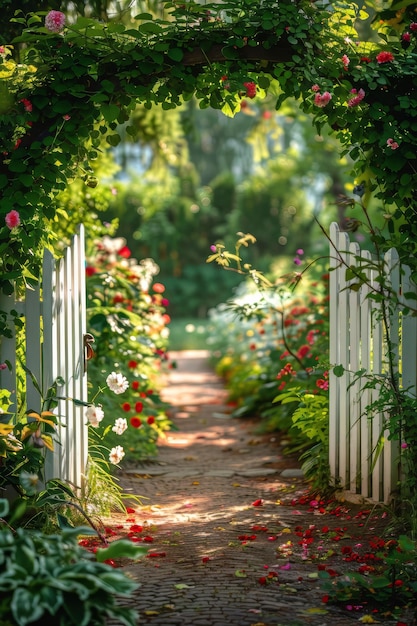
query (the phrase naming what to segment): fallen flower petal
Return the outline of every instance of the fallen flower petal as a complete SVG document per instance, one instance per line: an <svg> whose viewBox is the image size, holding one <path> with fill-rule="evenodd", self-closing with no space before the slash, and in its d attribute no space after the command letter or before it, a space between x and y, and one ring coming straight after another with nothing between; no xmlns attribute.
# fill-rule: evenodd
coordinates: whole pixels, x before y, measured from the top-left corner
<svg viewBox="0 0 417 626"><path fill-rule="evenodd" d="M252 504L252 506L258 507L263 505L263 501L262 499L259 499L255 500Z"/></svg>

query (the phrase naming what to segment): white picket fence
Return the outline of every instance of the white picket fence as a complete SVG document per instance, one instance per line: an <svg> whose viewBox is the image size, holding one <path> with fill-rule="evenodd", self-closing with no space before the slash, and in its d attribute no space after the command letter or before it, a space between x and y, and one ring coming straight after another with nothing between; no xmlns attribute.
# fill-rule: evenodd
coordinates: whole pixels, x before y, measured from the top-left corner
<svg viewBox="0 0 417 626"><path fill-rule="evenodd" d="M84 231L81 227L62 257L57 263L49 251L44 252L41 287L26 290L24 298L18 300L13 296L0 295L0 311L17 311L25 319L25 346L18 346L14 335L11 339L2 337L0 347L0 362L10 361L13 370L0 370L0 387L12 391L15 403L18 384L16 377L16 354L24 354L23 361L37 381L43 395L59 376L65 382L57 388L57 395L64 398L74 398L81 401L87 401L87 379L85 371L85 349L84 344L85 330L85 268ZM59 400L56 413L59 418L55 448L53 453L46 451L45 480L56 478L68 481L78 490L83 490L88 448L88 433L85 416L85 407L75 404L71 399ZM26 375L26 407L39 412L42 408L42 399L30 376ZM15 410L16 404L10 409Z"/></svg>
<svg viewBox="0 0 417 626"><path fill-rule="evenodd" d="M350 241L348 234L339 230L335 222L330 229L330 255L331 259L330 284L330 364L344 366L345 372L340 378L330 372L329 441L329 458L332 477L345 490L375 501L388 503L401 478L400 448L399 442L389 441L384 428L387 416L382 412L369 419L365 409L378 397L379 389L364 389L365 376L356 381L353 373L365 368L367 373L384 375L387 371L386 349L387 345L380 305L367 297L373 288L378 288L375 270L365 269L368 284L357 290L348 289L355 279L346 280L346 268L350 266L366 266L373 258L368 251L361 250L358 244ZM417 317L403 314L400 306L389 318L388 331L395 353L396 366L400 376L400 385L415 397L417 390ZM416 291L416 286L410 282L410 273L407 267L401 267L395 249L385 255L384 263L387 279L403 303L407 303L403 294ZM385 435L382 454L375 456L381 433ZM417 302L411 298L409 305L415 308Z"/></svg>

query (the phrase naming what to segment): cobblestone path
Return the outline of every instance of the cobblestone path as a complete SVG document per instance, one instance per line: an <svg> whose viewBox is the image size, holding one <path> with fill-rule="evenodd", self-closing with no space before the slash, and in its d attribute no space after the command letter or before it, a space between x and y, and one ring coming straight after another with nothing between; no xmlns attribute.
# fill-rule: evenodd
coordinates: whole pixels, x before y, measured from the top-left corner
<svg viewBox="0 0 417 626"><path fill-rule="evenodd" d="M307 490L295 460L284 456L282 443L273 436L256 436L253 422L231 418L222 383L208 367L205 353L196 351L170 355L179 367L171 371L163 397L172 406L171 417L178 430L169 432L161 443L157 461L126 470L120 477L125 490L143 497L143 506L135 506L135 513L112 520L112 524L127 527L135 523L143 528L142 535L150 536L149 556L124 568L141 586L129 603L139 611L139 624L159 626L344 626L359 624L364 613L331 606L322 602L323 594L317 579L318 563L326 567L347 567L341 556L341 545L359 541L364 528L371 534L381 525L380 513L367 515L359 506L344 505L331 512L322 512L299 500ZM332 527L342 540L332 543L336 560L316 560L327 551L326 542ZM310 536L313 542L300 545L300 539ZM383 624L396 625L397 621L384 620ZM357 537L352 537L352 524Z"/></svg>

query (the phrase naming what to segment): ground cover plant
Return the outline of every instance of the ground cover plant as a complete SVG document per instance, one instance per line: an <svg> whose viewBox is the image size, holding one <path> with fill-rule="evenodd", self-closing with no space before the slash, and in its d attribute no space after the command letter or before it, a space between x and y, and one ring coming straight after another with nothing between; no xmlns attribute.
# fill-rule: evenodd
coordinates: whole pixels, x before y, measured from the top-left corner
<svg viewBox="0 0 417 626"><path fill-rule="evenodd" d="M126 541L110 547L104 545L93 553L78 544L80 535L89 535L92 531L91 527L67 527L55 534L46 534L22 527L14 530L5 520L9 512L8 500L0 499L0 538L2 571L0 575L0 621L6 626L14 624L21 626L28 624L53 624L62 626L73 624L105 624L108 618L116 618L128 626L136 624L137 615L133 609L118 605L118 597L130 595L138 585L114 568L114 556L142 557L147 551Z"/></svg>

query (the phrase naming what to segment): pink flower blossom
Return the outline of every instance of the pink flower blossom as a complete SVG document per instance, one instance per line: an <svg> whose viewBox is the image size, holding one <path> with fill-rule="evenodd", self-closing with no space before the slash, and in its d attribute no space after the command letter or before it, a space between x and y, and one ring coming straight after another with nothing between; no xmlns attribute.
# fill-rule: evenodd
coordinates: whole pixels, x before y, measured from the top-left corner
<svg viewBox="0 0 417 626"><path fill-rule="evenodd" d="M390 62L394 60L394 56L391 52L385 51L381 51L376 57L376 61L380 64Z"/></svg>
<svg viewBox="0 0 417 626"><path fill-rule="evenodd" d="M45 22L45 27L51 32L56 33L60 33L63 29L65 25L65 14L60 11L52 10L46 15Z"/></svg>
<svg viewBox="0 0 417 626"><path fill-rule="evenodd" d="M19 101L23 104L23 105L26 112L32 112L33 108L33 106L31 102L28 99L24 98Z"/></svg>
<svg viewBox="0 0 417 626"><path fill-rule="evenodd" d="M406 442L402 442L404 443L401 443L401 447L402 449L406 449L408 448L408 444Z"/></svg>
<svg viewBox="0 0 417 626"><path fill-rule="evenodd" d="M417 31L417 22L412 22L409 27L411 31Z"/></svg>
<svg viewBox="0 0 417 626"><path fill-rule="evenodd" d="M341 60L342 60L343 65L344 69L347 69L349 65L350 61L349 57L347 55L343 55Z"/></svg>
<svg viewBox="0 0 417 626"><path fill-rule="evenodd" d="M350 93L355 94L353 95L355 96L348 100L348 107L354 107L358 105L364 98L365 97L365 93L363 89L359 89L359 91L355 89L352 89Z"/></svg>
<svg viewBox="0 0 417 626"><path fill-rule="evenodd" d="M317 93L316 94L314 100L314 104L319 107L323 107L327 105L332 98L332 96L329 92L325 91L323 94Z"/></svg>
<svg viewBox="0 0 417 626"><path fill-rule="evenodd" d="M404 32L402 35L402 41L409 43L411 40L411 34L408 32Z"/></svg>
<svg viewBox="0 0 417 626"><path fill-rule="evenodd" d="M320 88L318 84L314 84L311 88L312 91L315 92L319 92L320 90Z"/></svg>
<svg viewBox="0 0 417 626"><path fill-rule="evenodd" d="M399 144L391 138L388 138L386 144L387 142L387 146L391 148L392 150L396 150L399 146Z"/></svg>
<svg viewBox="0 0 417 626"><path fill-rule="evenodd" d="M5 217L5 222L8 228L12 229L19 226L21 222L19 213L15 210L11 210Z"/></svg>

